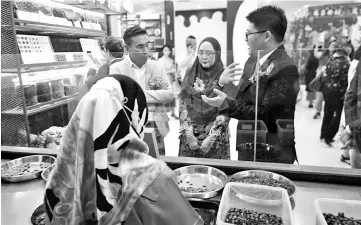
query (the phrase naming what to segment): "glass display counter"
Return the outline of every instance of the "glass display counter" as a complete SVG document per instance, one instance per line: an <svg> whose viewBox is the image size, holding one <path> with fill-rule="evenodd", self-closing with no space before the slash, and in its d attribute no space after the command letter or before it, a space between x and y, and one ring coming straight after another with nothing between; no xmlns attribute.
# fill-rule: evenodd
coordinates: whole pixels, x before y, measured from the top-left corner
<svg viewBox="0 0 361 225"><path fill-rule="evenodd" d="M291 201L292 210L295 225L302 225L306 224L311 225L316 224L316 211L313 204L317 198L330 198L350 200L357 200L361 201L361 191L360 186L355 186L327 183L301 181L293 180L297 187L296 193ZM40 179L30 181L21 183L6 183L2 182L1 194L2 202L2 217L1 222L2 224L25 225L31 224L30 219L31 215L38 206L42 204L44 194L45 180ZM221 194L209 200L219 203L221 198ZM229 164L227 168L239 171L239 169ZM2 164L8 160L6 159L2 159ZM359 179L360 181L361 174L359 174ZM172 162L167 164L171 166Z"/></svg>

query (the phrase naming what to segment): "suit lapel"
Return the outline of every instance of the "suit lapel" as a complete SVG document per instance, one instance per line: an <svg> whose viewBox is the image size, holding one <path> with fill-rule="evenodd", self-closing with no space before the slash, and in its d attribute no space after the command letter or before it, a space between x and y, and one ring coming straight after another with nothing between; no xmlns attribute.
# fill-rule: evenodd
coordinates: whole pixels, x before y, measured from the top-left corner
<svg viewBox="0 0 361 225"><path fill-rule="evenodd" d="M253 74L256 67L257 59L256 57L250 57L247 61L245 65L244 71L244 75L242 76L243 78L248 80L252 75Z"/></svg>
<svg viewBox="0 0 361 225"><path fill-rule="evenodd" d="M283 45L282 45L271 54L262 66L261 69L261 71L266 71L268 68L272 63L275 64L275 61L279 60L281 58L285 51L285 49ZM278 73L278 69L273 64L273 68L268 75L269 79Z"/></svg>
<svg viewBox="0 0 361 225"><path fill-rule="evenodd" d="M252 75L255 69L257 61L257 58L255 57L250 57L245 64L244 68L244 72L242 76L241 82L239 84L239 90L243 92L248 85L250 84L249 79Z"/></svg>
<svg viewBox="0 0 361 225"><path fill-rule="evenodd" d="M253 83L249 81L249 78L254 74L256 66L257 60L257 58L255 57L250 57L250 58L246 63L244 71L244 76L242 76L242 81L240 84L240 91L243 92L245 91L250 84L252 84ZM285 50L283 45L281 45L270 55L262 65L260 69L260 71L265 71L272 62L274 60L278 58L283 54L284 50ZM273 76L276 70L275 71L275 67L268 76Z"/></svg>

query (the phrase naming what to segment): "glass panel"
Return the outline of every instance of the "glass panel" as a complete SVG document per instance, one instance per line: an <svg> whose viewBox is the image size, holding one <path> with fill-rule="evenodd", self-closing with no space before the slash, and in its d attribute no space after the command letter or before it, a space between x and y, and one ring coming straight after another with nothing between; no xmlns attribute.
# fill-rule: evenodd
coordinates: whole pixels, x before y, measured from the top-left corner
<svg viewBox="0 0 361 225"><path fill-rule="evenodd" d="M282 0L208 1L149 1L136 0L121 7L122 14L108 17L111 35L118 38L123 37L126 30L135 25L147 31L145 42L133 47L135 39L123 40L125 57L121 51L117 57L134 63L134 67L120 70L137 81L148 94L149 120L146 128L154 128L156 143L151 149L158 148L159 155L294 164L350 168L350 156L359 155L360 143L356 119L360 118L359 99L357 95L359 73L355 73L361 45L361 3L354 1L286 1ZM106 29L103 15L84 12L77 7L72 16L58 10L58 4L41 8L42 14L34 6L29 9L19 2L14 13L2 5L2 51L2 145L18 146L59 147L49 143L59 144L61 130L66 126L79 101L96 80L87 85L103 64L111 64L108 41L101 41ZM281 8L277 9L250 12L271 4ZM322 91L311 91L317 89L317 77L322 75ZM152 60L158 62L142 71L141 67ZM46 132L56 136L52 142L46 139ZM287 19L287 28L282 24L283 16ZM153 72L162 67L165 73ZM30 21L24 22L25 15ZM59 28L53 26L59 22ZM20 73L16 71L20 64Z"/></svg>
<svg viewBox="0 0 361 225"><path fill-rule="evenodd" d="M261 62L261 72L269 72L270 78L266 77L268 87L261 78L259 90L259 101L257 130L255 133L255 115L249 116L241 115L246 111L236 110L240 121L232 118L228 121L229 137L224 140L220 138L211 144L219 144L213 154L203 153L201 145L206 146L204 140L208 138L212 125L207 125L196 126L192 120L193 135L187 135L191 129L181 132L180 137L178 130L179 122L174 117L170 117L170 133L164 138L166 147L166 155L220 158L235 160L254 160L253 143L256 136L256 142L268 145L262 145L258 144L257 161L296 163L296 151L300 165L331 166L349 168L348 161L340 161L343 144L339 138L341 126L336 125L338 134L334 135L335 142L330 148L324 140L320 141L323 112L319 117L317 111L319 106L318 99L322 92L306 92L306 87L315 76L329 60L328 52L330 43L335 39L341 42L343 49L350 45L346 42L351 42L355 51L360 45L360 4L338 1L331 4L315 3L300 1L272 1L271 4L283 8L288 21L288 27L283 43L285 48L280 54L289 56L294 62L286 62L278 60L263 67ZM190 61L201 57L205 60L214 56L200 50L202 40L206 37L214 37L221 45L221 59L225 66L235 62L239 63L238 68L243 68L243 76L247 75L248 80L252 73L253 68L249 69L245 64L248 58L247 49L250 42L246 42L245 34L248 27L246 16L253 10L269 4L265 1L228 1L225 6L220 3L214 7L206 7L201 1L194 3L175 2L175 56L178 63L178 71L181 71L180 64L187 52L187 43L190 49L193 42L195 47L193 57ZM234 94L229 87L224 89L228 96L234 98L237 93L244 91L254 95L249 99L244 95L238 96L239 103L244 103L244 110L252 110L255 114L255 107L246 107L255 104L255 85L240 85ZM203 105L205 102L199 103L193 95L189 101L195 109L187 105L180 106L181 111L188 107L193 120L206 115ZM270 36L275 37L274 31L265 32L267 25L249 31L248 38L254 40ZM311 51L319 63L310 78L305 79L305 67ZM196 92L201 90L203 86L202 81L207 88L206 78L201 79L197 77L188 84ZM187 122L180 118L180 128L187 130ZM197 41L187 41L188 35L193 35ZM286 74L276 76L280 69L286 70ZM347 54L351 63L353 54L350 50ZM260 53L260 59L270 50ZM193 150L188 146L192 143L197 150ZM292 64L294 68L287 70L288 64ZM175 146L179 140L180 150ZM213 86L208 94L215 96L212 92ZM274 101L277 106L272 105L272 96ZM213 6L218 3L208 2ZM229 150L221 151L229 146ZM272 86L274 93L270 93ZM274 83L272 79L279 80ZM190 69L193 64L189 63ZM313 99L312 105L309 100Z"/></svg>

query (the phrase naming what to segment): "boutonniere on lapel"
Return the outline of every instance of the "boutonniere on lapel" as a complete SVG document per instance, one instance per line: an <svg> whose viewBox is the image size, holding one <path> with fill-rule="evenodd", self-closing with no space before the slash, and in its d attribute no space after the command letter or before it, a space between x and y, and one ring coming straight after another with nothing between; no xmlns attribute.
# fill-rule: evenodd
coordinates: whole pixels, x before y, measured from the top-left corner
<svg viewBox="0 0 361 225"><path fill-rule="evenodd" d="M256 73L259 71L259 79L262 79L262 77L266 77L269 76L272 71L274 67L274 64L272 63L270 63L268 67L264 71L260 71L258 68L260 67L258 66L256 67L255 72L250 78L249 80L251 83L255 83L256 81Z"/></svg>
<svg viewBox="0 0 361 225"><path fill-rule="evenodd" d="M162 78L158 77L154 78L153 78L149 80L150 91L151 90L165 90L164 85L167 85L167 81L166 83Z"/></svg>

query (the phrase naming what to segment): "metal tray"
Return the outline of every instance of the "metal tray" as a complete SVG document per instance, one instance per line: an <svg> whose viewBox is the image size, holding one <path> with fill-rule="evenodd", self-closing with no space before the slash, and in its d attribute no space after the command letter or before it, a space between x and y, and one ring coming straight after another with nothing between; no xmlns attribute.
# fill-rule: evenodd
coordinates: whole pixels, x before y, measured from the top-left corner
<svg viewBox="0 0 361 225"><path fill-rule="evenodd" d="M188 199L189 202L195 210L202 218L204 222L204 225L216 225L217 215L219 204L216 203L212 201L197 199Z"/></svg>
<svg viewBox="0 0 361 225"><path fill-rule="evenodd" d="M47 181L49 175L52 170L55 166L55 164L52 164L52 165L45 169L41 174L42 179L46 181Z"/></svg>
<svg viewBox="0 0 361 225"><path fill-rule="evenodd" d="M296 191L296 185L292 181L285 177L281 175L271 172L259 170L247 170L249 171L245 171L239 172L229 177L229 182L237 182L233 179L246 177L251 176L257 176L266 178L270 178L284 183L288 186L290 187L290 191L287 190L290 198L293 196Z"/></svg>
<svg viewBox="0 0 361 225"><path fill-rule="evenodd" d="M259 162L273 162L276 160L278 160L281 155L281 152L276 149L273 145L262 143L257 143L256 146L256 161ZM235 147L238 153L238 160L253 161L254 159L254 143L241 143L243 144L239 144Z"/></svg>
<svg viewBox="0 0 361 225"><path fill-rule="evenodd" d="M204 199L211 198L219 194L225 186L227 182L227 178L226 174L219 170L213 167L197 165L189 166L179 168L174 171L177 178L179 188L205 188L210 191L197 193L195 192L190 192L182 191L183 195L188 198L199 198Z"/></svg>
<svg viewBox="0 0 361 225"><path fill-rule="evenodd" d="M43 170L50 166L56 161L55 157L46 155L32 155L34 156L29 156L23 157L4 163L1 167L2 170L1 175L2 180L9 182L21 182L39 178ZM30 174L13 176L6 175L10 170L22 165L29 165ZM42 163L46 163L50 164L45 167L41 168Z"/></svg>

